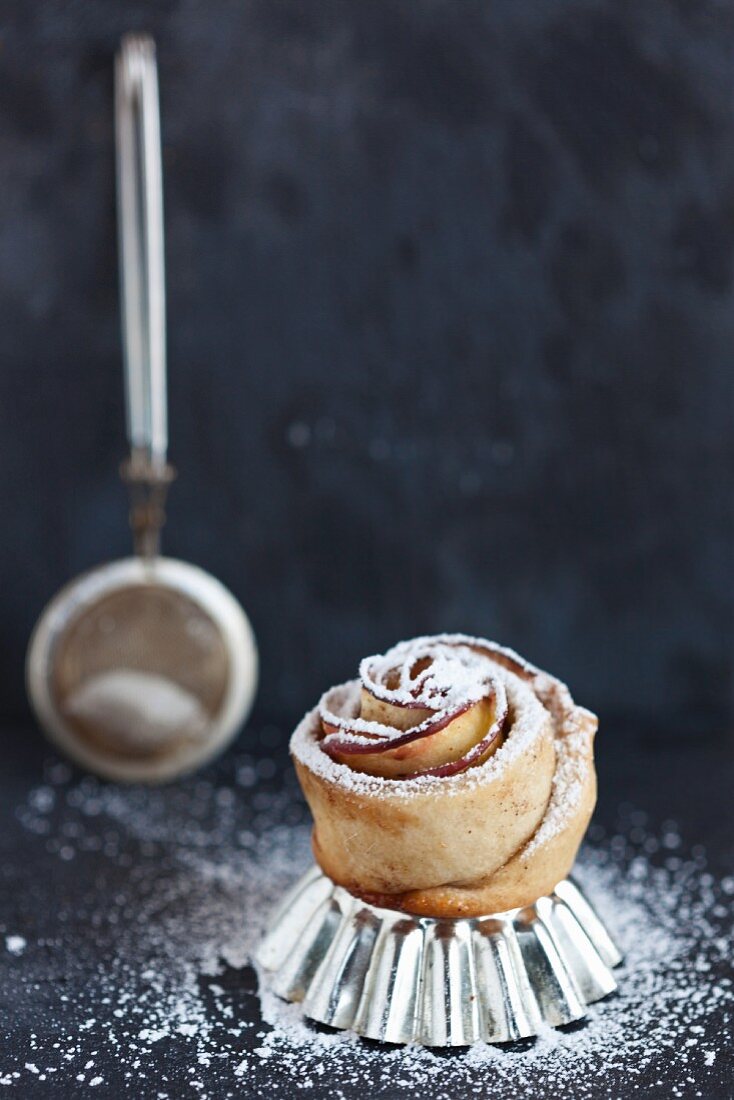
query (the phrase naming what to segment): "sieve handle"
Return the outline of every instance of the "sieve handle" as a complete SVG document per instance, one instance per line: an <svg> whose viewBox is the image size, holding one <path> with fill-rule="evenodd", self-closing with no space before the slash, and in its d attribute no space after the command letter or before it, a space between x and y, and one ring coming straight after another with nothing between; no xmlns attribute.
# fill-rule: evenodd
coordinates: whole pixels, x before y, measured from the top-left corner
<svg viewBox="0 0 734 1100"><path fill-rule="evenodd" d="M131 501L130 517L136 552L147 560L159 554L161 529L165 520L165 495L175 472L167 462L166 342L162 177L159 100L155 45L150 35L132 34L124 36L115 63L115 125L116 135L118 219L122 329L129 459L123 466L121 474L130 487Z"/></svg>
<svg viewBox="0 0 734 1100"><path fill-rule="evenodd" d="M155 44L152 37L138 33L124 36L115 62L115 99L118 219L122 328L128 435L133 459L144 460L153 472L165 469L167 446L165 298L162 178L159 99Z"/></svg>

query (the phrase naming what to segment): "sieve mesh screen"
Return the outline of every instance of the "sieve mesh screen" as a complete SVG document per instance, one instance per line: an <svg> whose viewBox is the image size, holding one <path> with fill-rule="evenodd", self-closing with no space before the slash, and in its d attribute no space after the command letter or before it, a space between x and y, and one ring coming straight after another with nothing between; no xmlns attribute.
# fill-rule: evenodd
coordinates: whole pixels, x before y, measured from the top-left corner
<svg viewBox="0 0 734 1100"><path fill-rule="evenodd" d="M70 619L54 646L50 686L57 707L81 738L97 748L118 756L149 757L164 754L180 743L204 738L208 721L217 718L228 687L230 664L227 649L217 624L193 599L181 592L158 584L135 584L107 593Z"/></svg>

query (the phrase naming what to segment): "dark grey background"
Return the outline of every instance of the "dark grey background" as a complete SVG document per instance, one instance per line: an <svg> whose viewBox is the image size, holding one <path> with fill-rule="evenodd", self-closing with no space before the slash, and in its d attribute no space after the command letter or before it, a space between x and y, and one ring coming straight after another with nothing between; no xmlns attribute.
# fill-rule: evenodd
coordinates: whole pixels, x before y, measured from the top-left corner
<svg viewBox="0 0 734 1100"><path fill-rule="evenodd" d="M733 596L734 120L734 4L661 0L465 0L89 2L6 0L0 57L0 459L1 463L0 712L23 713L22 658L33 620L60 583L89 565L127 553L126 502L115 472L124 450L114 217L111 57L121 31L148 28L158 37L162 87L169 304L171 456L182 474L172 493L166 549L213 571L233 589L251 614L263 655L260 713L295 718L329 683L352 673L358 657L413 633L456 628L494 636L569 679L578 698L610 718L630 717L671 734L726 731L732 711Z"/></svg>

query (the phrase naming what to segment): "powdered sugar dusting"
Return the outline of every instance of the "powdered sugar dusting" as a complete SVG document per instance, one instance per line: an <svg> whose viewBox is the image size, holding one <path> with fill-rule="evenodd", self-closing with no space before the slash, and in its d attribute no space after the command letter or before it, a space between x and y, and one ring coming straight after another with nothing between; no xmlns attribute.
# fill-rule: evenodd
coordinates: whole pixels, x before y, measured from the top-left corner
<svg viewBox="0 0 734 1100"><path fill-rule="evenodd" d="M293 788L264 790L277 765L241 755L221 779L195 779L164 790L118 789L87 779L74 783L58 765L18 808L19 825L33 836L57 883L73 862L76 907L84 912L83 932L72 942L61 937L67 916L61 892L56 917L60 940L37 941L32 916L3 933L27 939L23 956L6 955L9 980L23 966L28 989L36 986L54 1026L39 1038L31 1024L0 1052L0 1083L24 1095L46 1083L49 1095L153 1096L158 1098L296 1095L424 1097L428 1100L455 1100L456 1096L614 1098L638 1085L642 1096L709 1097L708 1081L731 1080L731 1031L734 1002L728 960L734 950L731 915L734 880L714 881L701 848L688 849L672 822L653 828L641 813L625 808L612 836L595 829L582 854L577 877L626 953L617 995L592 1007L587 1024L562 1032L547 1031L538 1041L507 1048L480 1046L445 1056L416 1048L387 1048L309 1026L297 1010L264 991L261 1015L248 961L277 898L302 872L309 859L307 820ZM110 945L104 965L88 962L85 938Z"/></svg>
<svg viewBox="0 0 734 1100"><path fill-rule="evenodd" d="M479 701L486 692L486 683L492 672L492 662L466 645L450 645L436 638L425 637L399 643L383 654L362 659L359 672L360 678L366 689L379 698L399 706L420 706L436 710L443 708L453 710ZM390 678L397 672L398 679L395 684L389 684Z"/></svg>
<svg viewBox="0 0 734 1100"><path fill-rule="evenodd" d="M452 776L418 775L397 780L358 772L328 756L321 748L321 714L318 706L306 714L293 733L290 744L293 755L319 777L364 795L390 791L392 797L409 798L440 791L446 797L497 778L502 770L532 748L534 741L547 733L547 713L530 686L502 667L496 666L494 673L497 682L501 683L512 708L512 725L506 740L488 761ZM361 683L356 679L331 690L342 694L345 706L358 695Z"/></svg>
<svg viewBox="0 0 734 1100"><path fill-rule="evenodd" d="M360 664L359 675L364 689L376 698L397 707L427 709L432 715L412 728L413 735L441 724L493 693L497 698L497 711L505 712L503 685L495 679L493 662L485 655L466 645L450 644L436 638L420 638L399 643L384 654L364 658ZM360 733L372 735L388 744L404 735L404 731L360 718L350 718L347 729L341 734L353 738ZM328 719L322 699L322 718ZM338 716L331 716L343 727Z"/></svg>
<svg viewBox="0 0 734 1100"><path fill-rule="evenodd" d="M526 856L530 856L536 851L562 833L578 809L583 793L589 766L587 752L591 734L578 727L557 742L556 764L550 801L540 825L529 841L524 851Z"/></svg>
<svg viewBox="0 0 734 1100"><path fill-rule="evenodd" d="M495 665L485 652L480 652L468 645L438 637L423 637L399 643L384 654L364 658L360 664L359 675L362 689L370 696L394 708L425 713L407 729L367 718L360 713L359 694L355 698L341 686L326 692L319 703L319 710L326 734L320 742L325 752L337 747L340 752L361 750L379 751L427 736L439 730L480 701L493 695L495 699L497 735L506 720L507 704L503 683L495 674Z"/></svg>

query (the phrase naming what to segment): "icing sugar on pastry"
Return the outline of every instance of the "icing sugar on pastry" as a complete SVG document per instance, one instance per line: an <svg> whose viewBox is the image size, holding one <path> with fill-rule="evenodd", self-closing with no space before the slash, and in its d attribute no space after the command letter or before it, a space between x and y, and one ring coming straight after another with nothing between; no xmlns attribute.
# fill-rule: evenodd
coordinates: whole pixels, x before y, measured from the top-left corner
<svg viewBox="0 0 734 1100"><path fill-rule="evenodd" d="M392 778L452 775L480 763L499 747L508 716L508 703L504 683L494 674L494 666L484 653L468 644L428 638L399 644L382 656L366 658L360 665L361 690L337 688L324 696L318 706L323 730L322 749L337 760L347 757L351 767Z"/></svg>
<svg viewBox="0 0 734 1100"><path fill-rule="evenodd" d="M314 817L313 847L318 863L332 879L358 895L395 908L433 916L473 915L530 904L569 873L595 803L596 779L592 760L596 717L576 704L564 684L534 668L512 651L483 639L460 635L442 635L400 643L382 656L368 658L360 665L360 679L332 688L298 726L290 743L298 775Z"/></svg>

